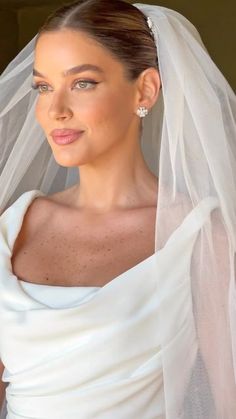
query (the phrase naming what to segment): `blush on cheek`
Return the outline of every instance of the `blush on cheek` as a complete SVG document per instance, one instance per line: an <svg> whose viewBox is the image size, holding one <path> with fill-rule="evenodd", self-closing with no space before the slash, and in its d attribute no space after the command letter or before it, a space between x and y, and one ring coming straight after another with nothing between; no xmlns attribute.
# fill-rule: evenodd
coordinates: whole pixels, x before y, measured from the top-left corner
<svg viewBox="0 0 236 419"><path fill-rule="evenodd" d="M111 131L113 126L113 131L119 129L119 126L117 126L118 121L121 123L123 119L126 114L126 107L124 99L120 99L120 94L112 94L106 95L100 100L95 103L90 107L86 109L84 114L86 121L90 121L92 128L98 127L102 127L108 130L109 128Z"/></svg>

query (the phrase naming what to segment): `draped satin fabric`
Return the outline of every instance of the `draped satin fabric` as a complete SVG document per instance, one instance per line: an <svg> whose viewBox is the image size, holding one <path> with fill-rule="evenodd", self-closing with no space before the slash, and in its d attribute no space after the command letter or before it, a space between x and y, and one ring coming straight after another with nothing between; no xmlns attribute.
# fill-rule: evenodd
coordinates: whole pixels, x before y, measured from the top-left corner
<svg viewBox="0 0 236 419"><path fill-rule="evenodd" d="M160 334L166 326L174 332L173 351L181 347L183 355L189 363L194 364L197 354L197 346L192 345L192 353L186 353L186 342L195 342L194 324L190 285L190 268L192 251L200 230L218 204L217 198L211 197L204 198L187 216L171 235L163 248L130 269L122 273L102 287L66 287L31 284L18 279L12 272L11 255L14 243L19 232L27 209L33 199L43 194L38 190L32 190L20 196L0 217L0 356L5 368L2 380L8 383L6 394L8 419L112 419L165 419L165 406L162 367L162 356L166 348L160 346ZM159 322L159 310L161 305L166 314L166 325ZM168 343L168 351L172 350ZM170 318L173 324L169 324Z"/></svg>

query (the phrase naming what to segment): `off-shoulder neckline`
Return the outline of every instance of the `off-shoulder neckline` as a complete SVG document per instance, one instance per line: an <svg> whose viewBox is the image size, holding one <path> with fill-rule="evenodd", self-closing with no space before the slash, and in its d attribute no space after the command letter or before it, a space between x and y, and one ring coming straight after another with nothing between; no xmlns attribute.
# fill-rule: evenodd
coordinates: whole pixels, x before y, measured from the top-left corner
<svg viewBox="0 0 236 419"><path fill-rule="evenodd" d="M128 275L132 271L138 269L142 266L150 262L160 251L155 251L153 254L147 257L130 268L124 271L119 274L102 286L71 286L51 285L34 283L22 280L13 273L11 261L10 259L11 269L11 276L24 287L33 287L31 288L38 287L48 289L69 289L73 290L77 289L96 290L100 290L105 288L116 282L120 279ZM32 190L25 193L21 195L19 199L26 194L33 194L30 196L34 199L30 199L30 200L26 208L19 226L19 232L24 221L24 217L28 208L37 197L46 195L40 190ZM18 231L15 236L15 241L17 237Z"/></svg>
<svg viewBox="0 0 236 419"><path fill-rule="evenodd" d="M29 284L25 286L40 287L48 287L54 289L78 289L82 288L102 290L107 288L113 285L118 282L124 278L129 274L134 271L142 267L144 267L153 260L158 257L160 253L166 249L173 241L176 235L182 228L186 230L187 225L193 216L194 212L197 212L201 219L195 221L191 226L187 228L189 236L191 230L198 231L198 224L202 225L201 224L204 218L208 216L208 210L206 216L201 213L201 208L199 207L206 205L207 208L211 210L215 208L219 205L218 198L210 196L204 198L186 215L182 221L178 226L170 235L164 246L161 249L157 250L151 255L122 273L118 275L108 282L103 286L99 287L64 286L54 285L40 284L24 281L20 279L13 273L12 268L11 261L10 261L12 277L20 284ZM21 224L18 226L21 228L27 208L33 201L37 196L46 196L41 190L36 190L29 191L22 195L21 195L19 199L24 195L27 194L30 196L29 203L23 215ZM14 240L17 236L17 231L13 238L13 244L14 246ZM12 251L13 246L10 250Z"/></svg>
<svg viewBox="0 0 236 419"><path fill-rule="evenodd" d="M26 281L23 280L19 278L15 275L13 273L13 275L21 284L22 282L24 287L26 283L26 287L29 286L35 287L35 286L53 289L59 289L57 288L64 289L86 289L90 290L95 289L102 289L106 287L110 284L115 282L122 277L124 277L128 275L131 271L138 269L143 265L144 265L151 261L157 255L159 251L157 251L151 255L140 262L136 264L127 270L126 270L120 274L119 274L102 286L66 286L52 285L33 283Z"/></svg>

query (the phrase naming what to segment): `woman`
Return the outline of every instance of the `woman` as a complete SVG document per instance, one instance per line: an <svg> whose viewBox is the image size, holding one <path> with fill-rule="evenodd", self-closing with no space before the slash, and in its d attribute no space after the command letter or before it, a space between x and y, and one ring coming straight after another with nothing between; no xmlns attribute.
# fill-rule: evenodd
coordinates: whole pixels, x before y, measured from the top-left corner
<svg viewBox="0 0 236 419"><path fill-rule="evenodd" d="M195 29L184 17L169 9L141 4L131 5L119 0L84 0L61 8L48 19L36 38L8 68L2 76L4 95L1 118L4 149L0 182L2 213L1 217L0 348L4 383L8 383L6 390L8 418L138 418L142 419L161 418L236 418L236 391L234 366L235 348L235 205L235 97L226 81L209 57ZM34 107L35 93L29 90L33 70L33 89L38 93Z"/></svg>

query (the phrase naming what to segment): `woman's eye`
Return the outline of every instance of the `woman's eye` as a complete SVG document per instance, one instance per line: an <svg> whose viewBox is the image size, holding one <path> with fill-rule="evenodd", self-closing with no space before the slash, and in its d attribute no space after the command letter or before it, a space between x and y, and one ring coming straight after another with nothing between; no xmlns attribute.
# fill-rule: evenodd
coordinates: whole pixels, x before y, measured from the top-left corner
<svg viewBox="0 0 236 419"><path fill-rule="evenodd" d="M87 90L93 88L97 83L97 82L86 80L82 80L80 81L76 81L73 86L73 88L81 90Z"/></svg>
<svg viewBox="0 0 236 419"><path fill-rule="evenodd" d="M41 93L45 93L49 91L50 90L49 86L45 85L38 85L38 91Z"/></svg>
<svg viewBox="0 0 236 419"><path fill-rule="evenodd" d="M98 82L93 81L89 80L79 80L81 81L77 81L73 84L72 88L78 90L88 90L93 88ZM33 89L38 91L39 94L45 94L53 90L48 84L38 83L33 83L32 86Z"/></svg>
<svg viewBox="0 0 236 419"><path fill-rule="evenodd" d="M46 84L34 84L33 83L32 88L36 90L41 94L48 93L46 92L53 90Z"/></svg>

